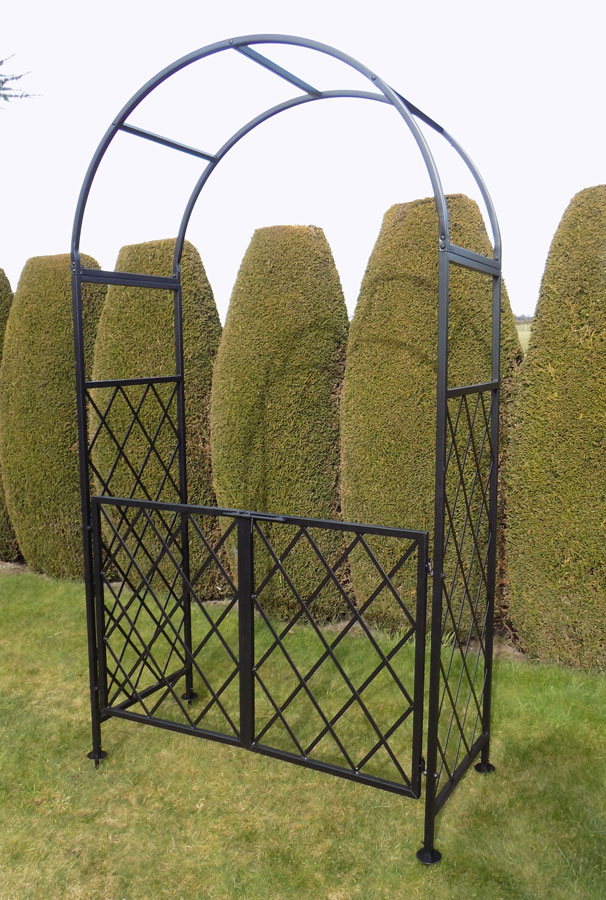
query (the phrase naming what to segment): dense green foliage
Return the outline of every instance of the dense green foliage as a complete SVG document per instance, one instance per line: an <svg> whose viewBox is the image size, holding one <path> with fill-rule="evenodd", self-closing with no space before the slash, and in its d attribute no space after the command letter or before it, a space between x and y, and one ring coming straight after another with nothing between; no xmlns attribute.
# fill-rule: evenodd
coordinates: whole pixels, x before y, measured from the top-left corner
<svg viewBox="0 0 606 900"><path fill-rule="evenodd" d="M219 505L274 513L325 518L338 518L339 418L338 407L348 323L343 295L328 243L321 229L313 227L287 226L257 229L246 252L236 280L215 367L211 411L211 437L215 488ZM304 597L320 582L319 564L310 567L304 541L288 557L287 570ZM261 595L266 607L282 614L299 608L293 595L277 575ZM330 584L314 602L316 616L334 617L343 605ZM333 562L339 543L338 535L324 532L320 544ZM294 535L284 527L272 526L267 531L281 549ZM267 560L259 551L256 570L260 572Z"/></svg>
<svg viewBox="0 0 606 900"><path fill-rule="evenodd" d="M0 457L8 511L24 558L29 565L45 573L60 576L80 576L82 569L82 547L71 294L71 271L69 255L32 258L25 264L7 321L0 378ZM104 286L83 285L83 312L86 360L91 360L96 328L105 292ZM99 268L91 257L83 257L84 265Z"/></svg>
<svg viewBox="0 0 606 900"><path fill-rule="evenodd" d="M523 646L534 656L578 667L606 669L606 404L606 259L604 251L604 231L606 227L606 185L584 189L572 199L553 239L542 282L529 350L517 382L515 405L515 427L507 478L510 509L508 536L510 584L510 615Z"/></svg>
<svg viewBox="0 0 606 900"><path fill-rule="evenodd" d="M346 519L406 528L433 529L437 347L437 288L438 282L437 215L433 198L393 206L387 213L367 267L349 336L342 408L342 480L343 514ZM449 383L451 387L490 380L491 338L491 279L454 265L451 270ZM485 255L491 254L490 243L477 205L462 194L448 197L452 242ZM502 399L507 400L507 382L521 353L507 296L503 293L502 374L506 384ZM358 597L366 597L377 583L377 573L362 554L351 563ZM385 589L369 611L378 623L395 628L403 624L398 610Z"/></svg>
<svg viewBox="0 0 606 900"><path fill-rule="evenodd" d="M0 560L11 561L18 559L19 553L16 539L6 507L0 469ZM0 365L1 363L5 329L13 297L9 281L4 271L0 268Z"/></svg>
<svg viewBox="0 0 606 900"><path fill-rule="evenodd" d="M189 503L214 506L210 461L209 413L212 366L221 335L221 326L213 295L197 250L186 241L181 262L187 458ZM93 373L95 380L175 375L173 292L110 285L102 312L95 349ZM124 388L132 407L120 395L106 420L120 443L125 439L135 409L140 420L130 432L124 447L130 466L123 460L116 466L106 492L116 496L132 496L175 501L179 499L179 461L175 452L177 441L171 422L177 425L177 402L173 384L157 384L140 404L145 389L139 385ZM164 276L171 274L175 239L168 239L126 246L121 249L116 266L117 270ZM116 455L116 445L104 429L93 446L93 461L102 478L106 479ZM97 388L94 392L95 401L102 413L111 396L111 389ZM191 534L193 569L205 554L196 534ZM91 415L91 434L98 427L98 415ZM149 438L154 438L155 450L151 454ZM135 484L135 474L140 474L141 487ZM170 415L163 420L163 404ZM165 478L165 467L169 469L170 478ZM213 522L208 519L208 528L212 532ZM149 539L148 550L156 545Z"/></svg>

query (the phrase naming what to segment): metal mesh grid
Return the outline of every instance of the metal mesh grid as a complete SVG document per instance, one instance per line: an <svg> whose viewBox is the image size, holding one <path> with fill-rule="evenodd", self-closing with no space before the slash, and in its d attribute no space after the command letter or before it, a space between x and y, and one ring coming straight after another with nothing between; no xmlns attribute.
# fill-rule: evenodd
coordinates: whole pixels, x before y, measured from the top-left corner
<svg viewBox="0 0 606 900"><path fill-rule="evenodd" d="M447 447L445 489L446 524L442 588L443 599L442 646L440 661L437 791L452 786L457 779L457 768L477 752L475 745L484 733L483 709L489 587L489 559L493 537L490 525L490 483L494 456L491 440L491 393L486 391L449 398L447 413Z"/></svg>

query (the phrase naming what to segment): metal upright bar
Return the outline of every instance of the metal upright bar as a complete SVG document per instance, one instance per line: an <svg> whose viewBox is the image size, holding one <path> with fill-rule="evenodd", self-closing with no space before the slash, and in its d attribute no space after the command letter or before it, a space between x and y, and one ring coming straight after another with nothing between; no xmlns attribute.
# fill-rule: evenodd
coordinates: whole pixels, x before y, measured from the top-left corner
<svg viewBox="0 0 606 900"><path fill-rule="evenodd" d="M449 261L446 249L448 231L441 233L439 237L438 334L438 347L436 421L435 503L434 512L432 613L430 657L430 672L426 773L425 819L423 845L416 855L422 863L429 865L440 861L441 855L434 845L436 808L435 803L436 794L441 653L442 631L442 613L444 570L445 499L448 363L449 288Z"/></svg>
<svg viewBox="0 0 606 900"><path fill-rule="evenodd" d="M253 566L253 518L243 516L238 518L238 602L240 701L240 736L244 748L251 749L254 741L254 682L253 678L254 652L254 624L253 613L254 591Z"/></svg>
<svg viewBox="0 0 606 900"><path fill-rule="evenodd" d="M491 392L491 431L492 465L490 475L490 508L489 513L490 541L488 566L487 570L488 580L485 645L483 710L482 721L483 732L488 736L482 748L480 761L475 767L480 773L490 773L496 768L490 761L490 730L492 687L494 618L497 537L499 448L500 372L501 287L501 275L493 278L492 313L492 378L496 385Z"/></svg>
<svg viewBox="0 0 606 900"><path fill-rule="evenodd" d="M180 265L177 265L173 278L177 278L178 286L174 292L174 331L175 353L175 374L177 378L177 424L179 436L178 445L179 469L179 499L181 504L186 505L188 500L185 405L184 386L182 290L180 279ZM187 512L181 512L181 553L182 585L181 602L183 614L184 639L186 659L185 690L181 699L192 702L196 695L193 688L193 658L191 604L189 536L189 518Z"/></svg>
<svg viewBox="0 0 606 900"><path fill-rule="evenodd" d="M92 750L87 756L94 760L96 766L107 755L101 748L101 723L99 693L99 675L97 635L95 621L95 607L93 577L92 534L90 519L90 503L88 457L88 422L85 385L86 375L84 351L82 311L82 292L79 268L80 263L79 254L72 259L72 304L76 386L76 400L78 424L79 464L85 596L89 666L89 681L92 735Z"/></svg>

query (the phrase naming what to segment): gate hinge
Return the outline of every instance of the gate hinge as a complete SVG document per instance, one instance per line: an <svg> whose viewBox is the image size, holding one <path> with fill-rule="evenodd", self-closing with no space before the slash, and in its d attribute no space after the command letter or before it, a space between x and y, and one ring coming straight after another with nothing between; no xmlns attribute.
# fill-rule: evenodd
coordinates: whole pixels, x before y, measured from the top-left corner
<svg viewBox="0 0 606 900"><path fill-rule="evenodd" d="M421 757L419 761L419 767L421 771L422 774L426 774L426 770L425 761L424 757Z"/></svg>
<svg viewBox="0 0 606 900"><path fill-rule="evenodd" d="M430 557L428 557L426 562L425 565L427 571L430 577L433 577L434 573L433 567L432 566L432 562Z"/></svg>

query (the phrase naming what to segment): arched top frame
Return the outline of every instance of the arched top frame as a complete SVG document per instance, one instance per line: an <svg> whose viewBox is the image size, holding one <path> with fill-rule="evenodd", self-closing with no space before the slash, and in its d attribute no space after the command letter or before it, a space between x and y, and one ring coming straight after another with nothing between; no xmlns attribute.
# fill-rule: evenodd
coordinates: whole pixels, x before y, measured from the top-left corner
<svg viewBox="0 0 606 900"><path fill-rule="evenodd" d="M387 103L395 108L410 130L423 158L432 186L438 215L439 249L454 252L464 259L479 261L489 259L450 244L447 202L433 155L416 120L420 120L442 136L456 151L473 176L486 206L492 233L494 252L492 262L494 267L500 264L501 242L497 217L489 194L477 168L456 140L442 127L365 66L345 53L323 43L288 35L258 34L231 38L207 46L180 58L158 73L136 92L112 122L95 151L84 180L76 208L72 236L72 260L77 271L80 267L79 249L82 226L88 198L96 173L105 154L117 134L124 132L203 159L206 164L185 206L176 243L172 278L178 278L180 261L187 228L193 209L209 177L220 162L239 141L260 124L283 111L313 101L338 98L358 98ZM194 63L224 51L238 52L297 87L303 93L265 110L239 128L218 150L211 152L190 147L168 138L128 124L128 119L145 98L170 77ZM344 90L320 91L254 49L253 45L293 45L316 51L338 60L367 78L376 89L375 91Z"/></svg>

